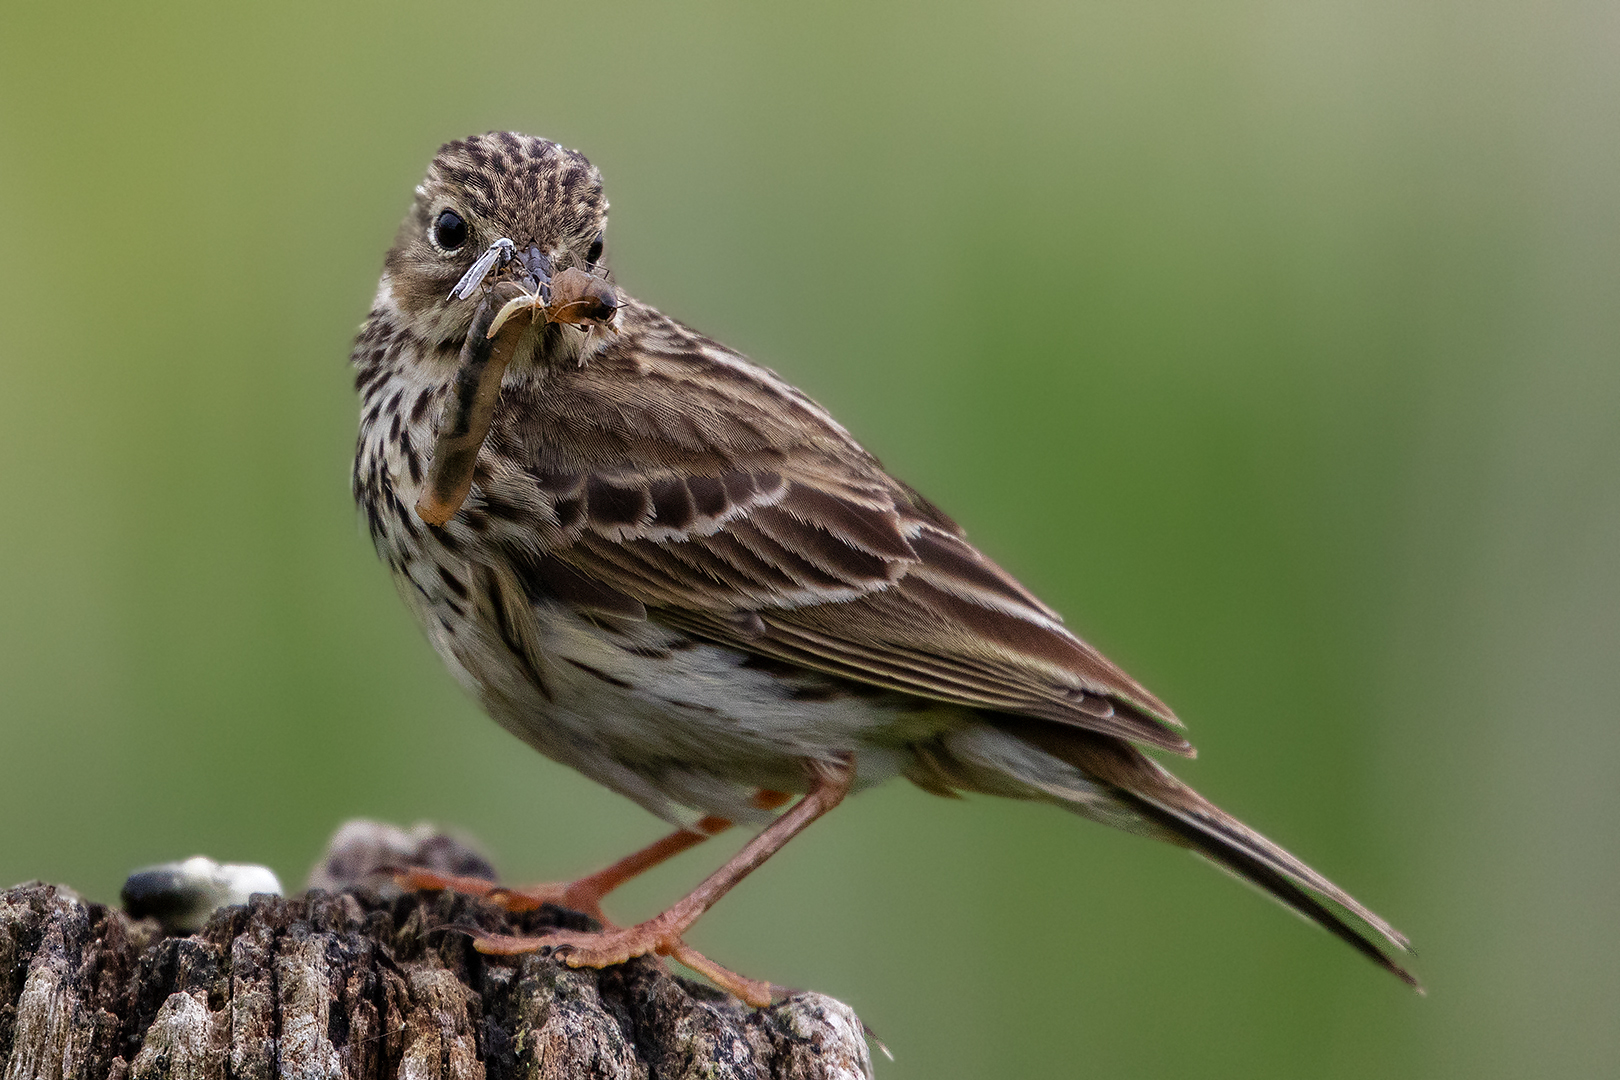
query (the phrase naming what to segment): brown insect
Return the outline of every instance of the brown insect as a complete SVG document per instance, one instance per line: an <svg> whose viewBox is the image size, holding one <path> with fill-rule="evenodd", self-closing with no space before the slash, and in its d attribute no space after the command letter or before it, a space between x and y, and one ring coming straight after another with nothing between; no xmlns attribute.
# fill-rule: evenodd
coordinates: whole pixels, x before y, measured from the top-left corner
<svg viewBox="0 0 1620 1080"><path fill-rule="evenodd" d="M598 326L609 327L619 305L615 288L604 279L576 267L570 267L558 273L533 291L514 297L503 305L495 315L487 336L493 337L513 315L526 310L539 314L545 323L565 323L587 330Z"/></svg>
<svg viewBox="0 0 1620 1080"><path fill-rule="evenodd" d="M552 277L550 288L550 302L545 311L547 321L567 323L584 327L609 325L619 305L615 288L605 280L576 267L569 267Z"/></svg>
<svg viewBox="0 0 1620 1080"><path fill-rule="evenodd" d="M608 281L571 266L552 277L549 283L503 279L481 300L462 351L457 377L442 416L426 483L416 506L417 516L430 525L442 525L458 511L470 491L474 465L491 423L503 375L522 331L515 327L502 336L501 331L512 317L526 310L546 323L566 323L588 331L596 327L609 327L619 306L615 289ZM457 289L471 295L483 278L470 272ZM490 265L483 270L485 275L497 260L486 256Z"/></svg>
<svg viewBox="0 0 1620 1080"><path fill-rule="evenodd" d="M441 417L428 475L415 509L421 520L436 527L448 521L463 504L470 490L476 458L489 431L503 376L523 331L517 327L497 338L501 322L537 298L516 281L502 281L480 300L461 352L459 366Z"/></svg>

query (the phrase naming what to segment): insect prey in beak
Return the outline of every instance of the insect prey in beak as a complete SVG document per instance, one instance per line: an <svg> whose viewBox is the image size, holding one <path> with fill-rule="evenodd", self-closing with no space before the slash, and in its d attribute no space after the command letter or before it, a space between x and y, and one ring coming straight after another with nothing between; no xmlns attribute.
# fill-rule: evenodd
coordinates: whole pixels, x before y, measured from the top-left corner
<svg viewBox="0 0 1620 1080"><path fill-rule="evenodd" d="M513 241L505 237L501 237L492 243L489 247L468 270L452 289L449 295L450 299L469 299L482 284L491 271L505 265L516 257L516 246Z"/></svg>

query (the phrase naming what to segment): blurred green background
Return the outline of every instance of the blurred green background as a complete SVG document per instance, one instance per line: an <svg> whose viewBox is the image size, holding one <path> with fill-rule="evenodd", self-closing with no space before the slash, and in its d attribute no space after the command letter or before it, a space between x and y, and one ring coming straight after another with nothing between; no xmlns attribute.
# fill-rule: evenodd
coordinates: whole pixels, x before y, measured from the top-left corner
<svg viewBox="0 0 1620 1080"><path fill-rule="evenodd" d="M1191 858L1039 807L936 799L898 784L849 802L728 898L692 937L722 963L849 1000L897 1052L879 1077L1590 1077L1620 1070L1620 626L1620 69L1613 3L1187 3L467 5L7 5L0 17L0 484L0 883L43 877L110 901L130 867L196 853L271 864L295 887L332 828L349 815L448 822L480 836L513 880L581 873L662 831L644 812L519 746L461 696L414 628L362 533L346 489L357 412L345 358L395 228L437 144L476 131L512 127L581 148L602 168L613 204L610 259L628 290L773 366L804 388L1186 719L1204 755L1180 774L1350 888L1415 938L1427 1000ZM662 869L609 906L624 917L648 915L715 864L713 849Z"/></svg>

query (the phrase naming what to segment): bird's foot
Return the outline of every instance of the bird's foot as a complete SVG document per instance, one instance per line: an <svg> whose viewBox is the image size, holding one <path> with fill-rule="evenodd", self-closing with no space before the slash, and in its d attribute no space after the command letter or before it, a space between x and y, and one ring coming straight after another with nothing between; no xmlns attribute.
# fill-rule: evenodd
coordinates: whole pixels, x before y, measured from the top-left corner
<svg viewBox="0 0 1620 1080"><path fill-rule="evenodd" d="M418 868L408 868L395 874L395 881L400 887L409 891L450 891L483 899L509 912L518 913L535 910L547 903L585 914L604 926L614 926L602 913L600 905L602 894L588 878L573 882L545 883L521 887L505 887L484 879L444 874Z"/></svg>
<svg viewBox="0 0 1620 1080"><path fill-rule="evenodd" d="M672 955L679 942L678 937L656 918L630 928L612 928L597 932L557 930L533 937L480 934L475 937L475 946L480 952L492 955L517 955L537 952L548 956L555 955L573 967L600 968L622 963L634 958L650 954L664 956Z"/></svg>
<svg viewBox="0 0 1620 1080"><path fill-rule="evenodd" d="M781 989L770 983L747 978L716 963L684 943L669 923L659 917L629 928L611 928L598 932L558 930L538 937L519 937L482 933L474 934L474 946L479 952L492 955L519 955L536 952L557 958L574 968L602 968L623 963L633 958L648 955L673 958L751 1006L768 1007Z"/></svg>

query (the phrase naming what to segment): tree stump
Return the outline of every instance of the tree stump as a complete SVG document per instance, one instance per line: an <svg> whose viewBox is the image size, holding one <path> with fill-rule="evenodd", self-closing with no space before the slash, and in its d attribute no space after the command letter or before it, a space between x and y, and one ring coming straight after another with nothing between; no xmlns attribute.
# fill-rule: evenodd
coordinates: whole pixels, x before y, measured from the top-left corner
<svg viewBox="0 0 1620 1080"><path fill-rule="evenodd" d="M675 976L647 957L600 971L571 969L554 959L483 957L454 926L476 925L501 934L532 934L551 927L587 928L584 916L552 907L516 916L452 893L421 894L321 893L288 900L264 896L217 912L197 934L176 937L106 906L85 903L68 889L33 882L0 893L0 1059L4 1080L250 1080L331 1078L681 1080L870 1078L871 1066L860 1022L847 1006L821 995L801 992L768 1009L753 1010L708 987Z"/></svg>

